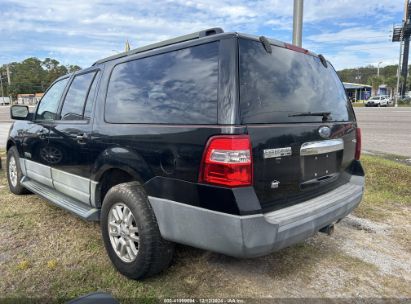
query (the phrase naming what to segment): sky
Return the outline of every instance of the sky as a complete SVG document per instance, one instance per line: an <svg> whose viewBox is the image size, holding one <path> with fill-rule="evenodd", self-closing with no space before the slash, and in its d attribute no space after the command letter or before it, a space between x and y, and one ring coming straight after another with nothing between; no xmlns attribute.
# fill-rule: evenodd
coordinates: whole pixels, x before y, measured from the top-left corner
<svg viewBox="0 0 411 304"><path fill-rule="evenodd" d="M265 36L286 42L292 42L292 26L293 0L257 0L253 1L237 0L137 0L133 1L81 0L0 0L0 65L30 57L44 58L49 57L56 59L65 65L76 64L84 68L90 65L97 60L123 51L127 39L132 48L212 27L221 27L227 32L239 32ZM404 0L304 0L303 47L323 55L332 62L337 70L369 65L376 65L381 62L381 66L398 63L399 51L399 43L391 42L393 24L400 24L403 16Z"/></svg>

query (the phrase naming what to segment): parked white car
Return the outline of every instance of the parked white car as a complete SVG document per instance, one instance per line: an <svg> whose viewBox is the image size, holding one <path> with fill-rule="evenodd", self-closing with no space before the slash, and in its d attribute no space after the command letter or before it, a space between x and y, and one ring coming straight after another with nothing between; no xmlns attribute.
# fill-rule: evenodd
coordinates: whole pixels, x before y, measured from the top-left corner
<svg viewBox="0 0 411 304"><path fill-rule="evenodd" d="M10 98L8 97L4 97L0 96L0 105L6 105L10 104Z"/></svg>
<svg viewBox="0 0 411 304"><path fill-rule="evenodd" d="M370 97L365 103L365 106L368 107L379 107L383 106L387 107L389 103L389 98L386 96L372 96L374 97Z"/></svg>

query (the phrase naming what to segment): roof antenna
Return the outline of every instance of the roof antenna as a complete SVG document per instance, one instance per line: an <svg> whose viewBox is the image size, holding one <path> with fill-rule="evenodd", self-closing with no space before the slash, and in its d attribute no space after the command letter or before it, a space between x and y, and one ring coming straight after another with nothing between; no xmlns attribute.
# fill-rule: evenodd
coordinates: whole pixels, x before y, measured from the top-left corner
<svg viewBox="0 0 411 304"><path fill-rule="evenodd" d="M272 48L270 43L266 37L264 36L260 36L259 39L267 53L272 53Z"/></svg>

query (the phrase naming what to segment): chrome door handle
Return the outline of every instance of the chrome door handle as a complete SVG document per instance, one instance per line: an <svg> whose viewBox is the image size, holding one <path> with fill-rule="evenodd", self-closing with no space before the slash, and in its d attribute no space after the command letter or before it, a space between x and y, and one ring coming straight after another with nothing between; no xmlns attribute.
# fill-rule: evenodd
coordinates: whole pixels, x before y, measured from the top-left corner
<svg viewBox="0 0 411 304"><path fill-rule="evenodd" d="M45 139L48 132L47 131L47 130L42 129L41 131L40 129L39 136L40 139Z"/></svg>
<svg viewBox="0 0 411 304"><path fill-rule="evenodd" d="M88 136L85 132L84 134L79 135L75 135L77 136L75 137L78 143L83 144L85 144L86 139L87 141Z"/></svg>

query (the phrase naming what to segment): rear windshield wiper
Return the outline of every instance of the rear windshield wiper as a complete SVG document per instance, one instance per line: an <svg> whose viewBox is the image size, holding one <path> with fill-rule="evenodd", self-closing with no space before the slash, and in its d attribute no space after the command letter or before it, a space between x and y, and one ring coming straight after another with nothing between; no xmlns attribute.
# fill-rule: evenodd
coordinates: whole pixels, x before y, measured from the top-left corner
<svg viewBox="0 0 411 304"><path fill-rule="evenodd" d="M324 117L322 119L323 121L327 121L330 117L331 112L304 112L300 113L292 114L288 115L288 117L293 117L310 116L320 116Z"/></svg>

